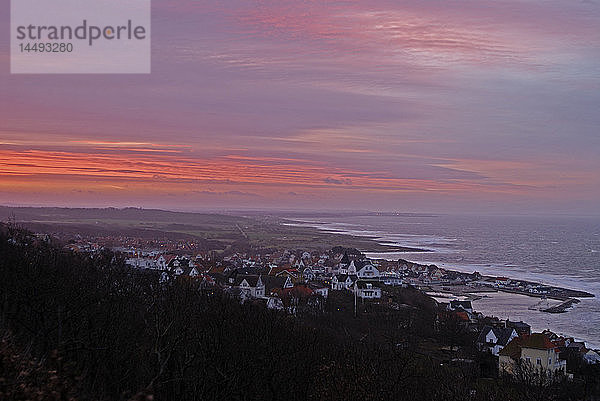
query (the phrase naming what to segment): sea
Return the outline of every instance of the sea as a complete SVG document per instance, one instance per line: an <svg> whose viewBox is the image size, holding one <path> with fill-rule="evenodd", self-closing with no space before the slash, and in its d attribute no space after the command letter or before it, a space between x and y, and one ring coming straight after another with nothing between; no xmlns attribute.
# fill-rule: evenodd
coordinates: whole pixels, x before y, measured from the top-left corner
<svg viewBox="0 0 600 401"><path fill-rule="evenodd" d="M318 228L324 231L371 238L383 244L425 249L430 252L391 252L375 253L365 249L367 257L391 260L403 259L464 272L477 271L484 275L503 276L585 291L594 294L596 298L584 298L566 313L552 314L529 308L540 302L539 298L503 293L493 293L473 302L474 309L487 315L515 321L524 321L531 325L533 331L541 331L545 329L586 342L587 348L600 349L600 217L534 216L490 216L388 213L382 214L364 213L323 215L317 217L303 216L288 217L294 224Z"/></svg>

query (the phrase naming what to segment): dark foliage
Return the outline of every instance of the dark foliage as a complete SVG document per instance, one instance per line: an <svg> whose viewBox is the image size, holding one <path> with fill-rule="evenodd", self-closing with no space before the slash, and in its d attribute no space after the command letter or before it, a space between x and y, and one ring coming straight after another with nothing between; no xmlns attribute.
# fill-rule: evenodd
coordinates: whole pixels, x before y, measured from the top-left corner
<svg viewBox="0 0 600 401"><path fill-rule="evenodd" d="M0 226L0 330L12 333L10 347L3 345L0 369L0 395L17 394L22 385L31 387L38 396L22 399L165 400L418 400L441 399L448 400L527 399L532 393L520 391L531 384L480 380L473 364L440 366L438 361L415 351L418 338L433 336L434 310L425 300L396 293L395 302L410 306L405 313L394 314L383 308L370 310L366 324L366 313L353 317L351 300L345 300L348 313L294 318L249 303L242 305L213 290L202 290L196 282L182 281L160 284L157 276L126 268L122 259L108 251L89 256L71 253L48 241L39 239L27 232L10 226ZM562 399L565 393L555 389L543 393L545 399ZM25 384L19 371L23 369L21 359L31 372ZM577 385L576 397L582 400L586 393L585 385ZM366 326L376 334L355 338ZM363 313L369 305L361 305Z"/></svg>

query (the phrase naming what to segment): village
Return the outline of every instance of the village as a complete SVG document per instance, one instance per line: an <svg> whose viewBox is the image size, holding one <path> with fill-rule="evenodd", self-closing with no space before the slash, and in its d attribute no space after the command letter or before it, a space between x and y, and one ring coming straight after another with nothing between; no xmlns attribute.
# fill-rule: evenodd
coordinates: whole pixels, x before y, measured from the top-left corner
<svg viewBox="0 0 600 401"><path fill-rule="evenodd" d="M447 291L450 295L467 291L478 292L505 290L528 293L532 296L554 296L562 301L575 294L570 290L511 280L504 277L483 277L477 272L470 274L446 270L433 265L425 265L404 261L369 260L355 249L336 247L329 251L316 253L289 250L260 254L237 253L220 258L211 253L200 253L194 256L167 254L157 251L130 251L125 262L133 268L158 274L163 284L173 280L198 280L204 288L217 288L244 303L251 302L260 304L269 309L278 310L293 316L303 311L320 312L331 293L350 294L354 299L354 305L367 302L397 309L402 306L392 301L388 294L395 288L415 288L421 291ZM568 364L576 365L600 363L600 355L597 350L587 349L585 343L547 331L533 334L527 323L487 317L473 309L471 301L454 299L450 296L447 302L437 302L437 320L441 324L450 320L457 323L463 331L475 338L473 346L479 351L493 357L499 374L510 374L521 361L527 361L534 367L554 374L559 372L572 378Z"/></svg>

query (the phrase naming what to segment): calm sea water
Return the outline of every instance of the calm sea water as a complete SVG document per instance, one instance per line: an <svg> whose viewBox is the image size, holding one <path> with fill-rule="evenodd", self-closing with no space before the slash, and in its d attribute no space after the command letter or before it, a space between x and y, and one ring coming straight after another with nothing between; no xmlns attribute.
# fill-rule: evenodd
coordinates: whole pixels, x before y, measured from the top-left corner
<svg viewBox="0 0 600 401"><path fill-rule="evenodd" d="M350 216L293 219L306 225L329 231L376 238L382 243L395 244L430 249L428 253L368 253L369 257L395 260L399 258L425 263L434 263L441 267L468 272L477 271L483 274L497 275L526 279L559 286L587 291L596 295L594 299L585 299L565 314L552 314L529 310L528 306L540 301L535 298L500 293L474 302L474 307L483 313L513 320L525 320L536 330L548 329L584 340L595 348L600 348L600 218L548 217L534 217L418 215L350 215Z"/></svg>

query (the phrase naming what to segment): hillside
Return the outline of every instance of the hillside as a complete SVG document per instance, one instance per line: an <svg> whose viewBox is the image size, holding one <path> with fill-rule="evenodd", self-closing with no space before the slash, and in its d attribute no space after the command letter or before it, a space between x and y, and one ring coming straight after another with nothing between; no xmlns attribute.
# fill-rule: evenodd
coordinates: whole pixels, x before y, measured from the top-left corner
<svg viewBox="0 0 600 401"><path fill-rule="evenodd" d="M118 255L105 251L91 256L71 253L51 240L44 240L14 226L0 225L0 324L3 336L11 340L2 344L0 357L11 362L0 365L0 400L18 392L24 387L36 389L38 399L121 400L139 399L174 400L435 400L512 400L541 399L556 400L583 399L585 382L542 388L524 384L479 378L478 368L472 364L441 364L436 354L444 343L445 331L434 330L433 305L416 293L398 294L398 299L409 306L406 310L395 312L365 305L356 319L349 309L348 299L332 300L322 315L294 317L250 303L241 305L215 288L205 289L195 281L175 281L162 285L157 276L126 268ZM14 372L23 362L32 368L21 373Z"/></svg>

